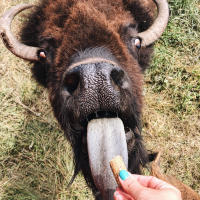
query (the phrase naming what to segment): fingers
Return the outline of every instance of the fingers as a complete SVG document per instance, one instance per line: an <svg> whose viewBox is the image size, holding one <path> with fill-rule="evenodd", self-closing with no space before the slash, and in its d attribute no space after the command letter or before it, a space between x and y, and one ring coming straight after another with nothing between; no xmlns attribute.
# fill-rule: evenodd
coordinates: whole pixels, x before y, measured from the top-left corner
<svg viewBox="0 0 200 200"><path fill-rule="evenodd" d="M121 184L122 188L124 191L124 192L128 194L132 197L136 199L140 195L141 191L143 191L145 189L137 180L138 177L136 176L131 175L130 173L124 170L121 170L119 176L120 174L120 178L119 180Z"/></svg>
<svg viewBox="0 0 200 200"><path fill-rule="evenodd" d="M116 199L117 200L129 200L130 198L129 196L125 196L124 193L129 195L134 199L145 199L163 199L160 197L165 196L170 196L175 197L170 199L181 199L181 194L179 190L173 186L161 180L156 178L157 177L149 176L133 175L128 172L125 170L121 170L119 175L120 177L119 179L122 189L118 189L116 194L114 194L120 198ZM171 198L166 198L169 199Z"/></svg>
<svg viewBox="0 0 200 200"><path fill-rule="evenodd" d="M171 189L176 190L178 189L173 186L155 177L151 176L134 175L131 176L134 176L139 183L143 186L149 188L158 190L165 189Z"/></svg>
<svg viewBox="0 0 200 200"><path fill-rule="evenodd" d="M134 198L124 192L119 188L118 187L114 194L114 199L117 200L136 200Z"/></svg>

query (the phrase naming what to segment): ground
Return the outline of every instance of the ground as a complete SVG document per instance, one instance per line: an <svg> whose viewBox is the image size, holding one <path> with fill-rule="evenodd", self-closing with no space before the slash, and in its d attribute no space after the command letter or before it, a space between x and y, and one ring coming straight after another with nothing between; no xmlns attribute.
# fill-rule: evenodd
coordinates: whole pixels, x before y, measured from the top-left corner
<svg viewBox="0 0 200 200"><path fill-rule="evenodd" d="M70 147L52 114L51 108L48 102L48 96L46 90L36 83L31 76L30 64L12 55L0 41L0 162L0 200L58 200L92 199L91 191L87 187L81 174L79 174L72 186L67 189L67 185L73 173L73 164ZM161 162L161 167L163 172L175 176L198 192L200 191L200 75L200 4L198 0L169 0L171 13L170 22L167 29L160 40L155 44L155 52L151 66L145 75L143 125L143 135L147 148L154 151L158 150L162 150L163 154ZM0 5L0 15L11 6L20 3L36 3L36 0L1 0ZM17 35L25 19L26 14L22 14L13 22L13 30ZM144 171L148 175L148 169Z"/></svg>

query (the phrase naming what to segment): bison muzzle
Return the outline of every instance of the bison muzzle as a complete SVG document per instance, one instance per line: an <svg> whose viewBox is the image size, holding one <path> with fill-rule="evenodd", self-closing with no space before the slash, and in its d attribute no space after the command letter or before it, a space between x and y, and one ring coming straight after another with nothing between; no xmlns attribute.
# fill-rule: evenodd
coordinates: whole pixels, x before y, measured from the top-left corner
<svg viewBox="0 0 200 200"><path fill-rule="evenodd" d="M109 167L109 160L117 154L122 155L130 172L135 173L140 173L140 167L149 162L149 156L143 145L141 135L142 86L143 82L143 73L149 63L152 52L153 43L159 38L166 28L169 15L167 0L118 0L114 1L108 0L55 0L44 0L37 7L27 4L17 5L6 12L0 20L0 34L5 45L12 53L21 58L33 62L32 72L37 81L49 90L49 98L55 115L72 147L74 153L75 169L71 182L72 183L78 172L82 172L88 184L92 189L96 199L113 199L113 191L117 188ZM22 42L18 41L9 29L14 16L28 8L34 9L22 31Z"/></svg>

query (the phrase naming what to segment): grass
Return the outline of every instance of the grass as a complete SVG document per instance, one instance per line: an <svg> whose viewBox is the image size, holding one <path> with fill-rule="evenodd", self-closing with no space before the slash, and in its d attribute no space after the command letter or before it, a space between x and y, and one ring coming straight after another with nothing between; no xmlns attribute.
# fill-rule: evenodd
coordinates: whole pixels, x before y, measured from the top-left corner
<svg viewBox="0 0 200 200"><path fill-rule="evenodd" d="M169 0L171 14L170 21L167 29L160 40L156 43L155 54L151 67L146 74L144 120L144 138L149 148L153 150L158 149L163 150L162 168L164 172L176 176L185 183L189 185L198 192L200 189L200 153L199 149L200 143L200 40L200 5L198 0Z"/></svg>
<svg viewBox="0 0 200 200"><path fill-rule="evenodd" d="M52 114L51 108L48 102L48 96L46 91L31 78L30 66L22 60L14 56L4 48L2 42L0 42L0 157L0 200L49 200L60 199L58 200L92 199L91 191L87 187L81 173L76 179L72 186L67 189L67 185L73 173L73 163L71 155L71 150ZM155 54L152 63L145 76L145 83L144 92L145 96L144 103L143 125L144 123L143 136L149 150L163 150L163 156L161 162L163 172L170 174L175 176L198 192L200 191L200 75L200 4L198 0L170 0L171 15L168 27L161 39L156 43L155 50ZM36 3L36 0L3 0L0 4L0 14L13 5L24 2L31 2ZM24 20L23 14L13 22L13 31L18 32Z"/></svg>

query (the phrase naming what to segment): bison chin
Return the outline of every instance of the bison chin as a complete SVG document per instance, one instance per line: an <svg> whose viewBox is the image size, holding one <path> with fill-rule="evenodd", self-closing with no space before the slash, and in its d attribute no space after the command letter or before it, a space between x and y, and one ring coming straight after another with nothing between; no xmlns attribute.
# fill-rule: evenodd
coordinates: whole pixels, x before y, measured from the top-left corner
<svg viewBox="0 0 200 200"><path fill-rule="evenodd" d="M96 186L102 195L105 200L113 199L113 195L115 188L116 190L117 185L109 165L109 161L114 157L118 155L122 156L125 162L127 169L128 167L128 153L125 132L123 122L118 118L103 118L99 119L95 119L89 122L87 128L87 144L89 159L90 167L93 179Z"/></svg>

